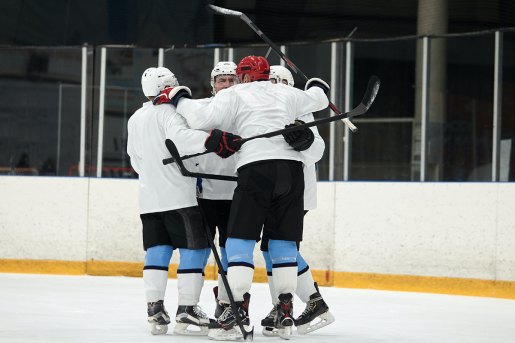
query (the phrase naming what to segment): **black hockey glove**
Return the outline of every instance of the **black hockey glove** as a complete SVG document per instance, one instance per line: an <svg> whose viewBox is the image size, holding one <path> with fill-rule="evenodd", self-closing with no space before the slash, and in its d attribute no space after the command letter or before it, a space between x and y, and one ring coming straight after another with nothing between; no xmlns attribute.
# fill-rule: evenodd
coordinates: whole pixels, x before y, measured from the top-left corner
<svg viewBox="0 0 515 343"><path fill-rule="evenodd" d="M299 151L303 151L308 149L313 143L315 138L313 133L310 128L304 128L306 129L290 132L291 133L282 134L285 140L294 150ZM296 119L295 124L286 125L285 128L288 128L304 124L306 124L302 121Z"/></svg>
<svg viewBox="0 0 515 343"><path fill-rule="evenodd" d="M236 135L216 129L213 129L206 140L205 145L206 150L210 152L215 152L219 157L223 158L227 158L231 156L240 149L242 145L239 141L242 139L240 136Z"/></svg>

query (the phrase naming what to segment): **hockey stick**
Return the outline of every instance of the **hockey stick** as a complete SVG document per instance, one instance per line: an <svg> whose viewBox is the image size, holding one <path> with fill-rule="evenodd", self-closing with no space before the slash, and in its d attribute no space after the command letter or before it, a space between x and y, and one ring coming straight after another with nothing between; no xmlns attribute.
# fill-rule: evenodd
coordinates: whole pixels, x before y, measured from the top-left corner
<svg viewBox="0 0 515 343"><path fill-rule="evenodd" d="M256 136L242 139L240 143L244 143L250 140L261 138L268 138L283 134L284 134L314 126L316 126L349 117L357 116L367 112L377 95L380 85L380 79L376 76L372 76L369 81L364 97L359 105L349 112L304 124L263 134ZM184 160L209 153L210 152L206 152L190 155L183 156L179 159ZM164 165L176 162L176 159L172 154L173 158L168 158L163 160Z"/></svg>
<svg viewBox="0 0 515 343"><path fill-rule="evenodd" d="M247 23L279 56L282 59L290 66L293 71L302 77L305 81L309 80L307 76L291 62L271 40L242 12L235 11L212 5L207 5L206 7L207 11L213 14L237 17ZM352 133L357 131L357 127L353 125L347 117L343 118L339 118L351 129ZM335 105L329 102L329 107L338 115L343 114L337 109Z"/></svg>
<svg viewBox="0 0 515 343"><path fill-rule="evenodd" d="M244 340L251 341L253 340L253 334L254 328L252 327L251 331L246 331L243 326L242 320L240 316L239 312L236 306L234 298L232 292L228 283L227 277L224 272L222 264L219 257L218 253L214 244L214 240L211 233L205 216L200 203L198 205L207 234L210 246L212 251L215 258L216 263L218 267L221 272L220 274L222 278L223 283L226 289L233 312L234 310L236 320L239 327L242 333Z"/></svg>
<svg viewBox="0 0 515 343"><path fill-rule="evenodd" d="M181 174L186 177L199 178L211 179L227 181L237 181L238 178L234 176L230 176L210 174L198 173L190 172L184 165L181 158L177 148L174 143L170 139L166 139L165 144L171 155L173 160L177 161L177 166ZM164 165L164 161L169 159L162 160Z"/></svg>

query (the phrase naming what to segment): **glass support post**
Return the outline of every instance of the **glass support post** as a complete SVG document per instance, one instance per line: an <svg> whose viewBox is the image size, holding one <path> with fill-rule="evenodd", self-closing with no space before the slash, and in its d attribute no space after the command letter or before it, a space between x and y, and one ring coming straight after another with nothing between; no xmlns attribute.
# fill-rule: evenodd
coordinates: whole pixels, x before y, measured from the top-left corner
<svg viewBox="0 0 515 343"><path fill-rule="evenodd" d="M102 46L101 51L101 59L100 82L99 107L99 113L98 136L98 142L97 165L97 169L96 176L101 178L102 174L103 146L104 126L105 89L106 73L106 48Z"/></svg>
<svg viewBox="0 0 515 343"><path fill-rule="evenodd" d="M420 181L422 182L426 181L426 158L427 126L428 95L429 67L429 39L427 36L423 38L423 49L422 72L422 83L421 106L421 141L420 164Z"/></svg>
<svg viewBox="0 0 515 343"><path fill-rule="evenodd" d="M354 46L352 42L348 41L346 44L345 76L345 106L344 111L349 112L352 106L353 86L353 77L354 61L353 50ZM349 178L350 164L351 142L351 132L347 126L348 125L344 125L344 150L343 173L343 180L348 182Z"/></svg>
<svg viewBox="0 0 515 343"><path fill-rule="evenodd" d="M82 49L82 61L81 84L81 110L80 133L80 148L79 171L79 176L84 178L85 172L85 159L86 137L86 106L87 84L87 48L85 45Z"/></svg>
<svg viewBox="0 0 515 343"><path fill-rule="evenodd" d="M281 45L280 47L280 51L284 54L286 55L286 47L285 45ZM281 57L280 61L280 65L283 67L285 67L285 62Z"/></svg>
<svg viewBox="0 0 515 343"><path fill-rule="evenodd" d="M337 43L332 41L331 46L331 79L330 100L333 104L336 103L337 74L337 69L336 65L337 59ZM329 150L329 180L332 181L334 180L335 158L335 122L331 122L330 125ZM330 116L334 116L336 114L332 111L330 111Z"/></svg>
<svg viewBox="0 0 515 343"><path fill-rule="evenodd" d="M158 53L158 67L164 67L164 48L159 48Z"/></svg>
<svg viewBox="0 0 515 343"><path fill-rule="evenodd" d="M220 62L220 48L215 48L214 51L214 57L213 66L217 66L215 65Z"/></svg>
<svg viewBox="0 0 515 343"><path fill-rule="evenodd" d="M502 89L503 45L503 33L499 31L495 31L495 44L494 79L493 115L493 140L492 163L492 181L499 181L500 142L501 123Z"/></svg>

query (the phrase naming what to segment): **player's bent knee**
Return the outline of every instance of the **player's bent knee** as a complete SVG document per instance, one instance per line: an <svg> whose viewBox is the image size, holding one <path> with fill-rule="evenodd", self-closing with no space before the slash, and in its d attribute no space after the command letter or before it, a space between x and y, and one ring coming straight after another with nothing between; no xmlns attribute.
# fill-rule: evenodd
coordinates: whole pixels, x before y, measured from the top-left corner
<svg viewBox="0 0 515 343"><path fill-rule="evenodd" d="M148 248L145 257L145 266L160 266L164 267L169 265L173 252L173 247L169 245L161 245Z"/></svg>

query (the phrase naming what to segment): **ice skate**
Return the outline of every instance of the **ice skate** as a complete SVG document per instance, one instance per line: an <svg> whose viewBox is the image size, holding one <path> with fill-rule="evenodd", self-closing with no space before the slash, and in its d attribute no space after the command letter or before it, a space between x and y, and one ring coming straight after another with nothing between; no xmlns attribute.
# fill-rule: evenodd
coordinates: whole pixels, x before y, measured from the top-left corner
<svg viewBox="0 0 515 343"><path fill-rule="evenodd" d="M180 335L206 336L208 333L208 326L210 322L215 321L209 318L202 310L199 306L179 306L177 312L175 320L177 324L174 329L174 333Z"/></svg>
<svg viewBox="0 0 515 343"><path fill-rule="evenodd" d="M306 307L304 311L295 321L295 325L297 329L298 334L306 334L319 329L333 323L335 319L333 315L329 312L329 308L323 299L319 291L318 286L315 281L315 287L318 291L310 296L310 300L306 303Z"/></svg>
<svg viewBox="0 0 515 343"><path fill-rule="evenodd" d="M292 299L293 297L291 293L278 295L280 302L276 305L275 328L278 329L278 334L282 339L289 340L292 333L292 328L294 323L293 318L293 308Z"/></svg>
<svg viewBox="0 0 515 343"><path fill-rule="evenodd" d="M218 319L224 310L224 308L220 303L218 297L218 286L214 286L213 290L215 297L216 306L215 309L215 313L214 315L216 319Z"/></svg>
<svg viewBox="0 0 515 343"><path fill-rule="evenodd" d="M237 323L235 314L232 309L230 303L221 302L220 305L222 305L224 310L217 320L209 324L209 330L208 339L223 341L243 340L243 336L240 328ZM238 310L244 328L247 332L250 324L248 313L250 294L246 293L243 302L236 302L236 306Z"/></svg>
<svg viewBox="0 0 515 343"><path fill-rule="evenodd" d="M168 329L168 325L170 322L170 318L167 312L164 307L163 300L159 300L158 302L148 303L148 311L147 309L148 317L148 321L151 327L151 333L154 335L162 335L167 333Z"/></svg>
<svg viewBox="0 0 515 343"><path fill-rule="evenodd" d="M274 305L272 309L269 313L261 322L262 328L263 326L262 333L263 335L269 337L277 337L278 335L278 329L275 328L275 317L277 313L277 309L275 305Z"/></svg>

